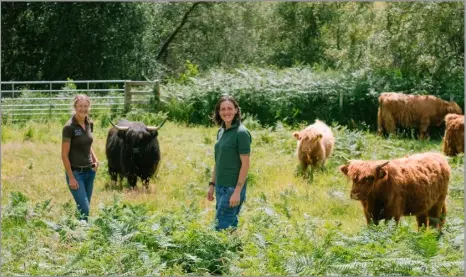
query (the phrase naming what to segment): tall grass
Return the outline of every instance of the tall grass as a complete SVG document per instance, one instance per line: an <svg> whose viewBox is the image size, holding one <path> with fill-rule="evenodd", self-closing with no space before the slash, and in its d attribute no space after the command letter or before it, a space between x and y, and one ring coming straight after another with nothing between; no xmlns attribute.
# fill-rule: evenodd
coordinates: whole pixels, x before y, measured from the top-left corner
<svg viewBox="0 0 466 277"><path fill-rule="evenodd" d="M206 200L207 185L213 164L213 149L216 127L188 126L183 123L167 122L158 134L163 159L158 174L150 183L151 192L109 189L104 144L109 125L103 118L96 118L94 147L103 165L98 171L91 207L90 225L75 220L75 203L66 186L60 155L61 131L64 121L50 122L46 128L29 123L18 125L4 125L2 129L2 275L284 275L464 275L464 168L463 156L449 159L452 169L446 226L440 235L436 230L417 231L415 217L403 217L400 226L395 227L393 222L370 227L366 226L360 203L349 198L350 185L338 171L338 167L348 159L381 159L401 157L408 153L440 150L440 140L420 141L392 136L388 138L377 137L367 129L351 130L336 123L331 126L336 138L335 152L328 162L326 170L316 172L312 182L294 174L298 163L295 154L296 141L291 135L294 128L279 124L269 128L260 127L259 122L250 117L245 123L251 131L253 139L247 198L240 216L240 228L233 234L215 232L213 228L215 204ZM151 115L140 112L131 117L156 125L166 114Z"/></svg>

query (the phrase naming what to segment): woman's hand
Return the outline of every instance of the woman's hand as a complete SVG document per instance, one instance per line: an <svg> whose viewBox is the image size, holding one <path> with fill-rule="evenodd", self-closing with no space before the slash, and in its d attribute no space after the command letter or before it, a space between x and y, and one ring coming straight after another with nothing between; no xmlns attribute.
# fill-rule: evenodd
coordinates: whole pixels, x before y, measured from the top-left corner
<svg viewBox="0 0 466 277"><path fill-rule="evenodd" d="M215 187L212 185L210 185L208 190L207 199L209 201L213 201L214 199L214 195Z"/></svg>
<svg viewBox="0 0 466 277"><path fill-rule="evenodd" d="M75 190L77 190L79 187L79 185L77 181L74 177L70 177L69 180L69 185L70 189Z"/></svg>
<svg viewBox="0 0 466 277"><path fill-rule="evenodd" d="M96 172L97 172L99 166L99 162L97 161L93 163L92 166L92 170Z"/></svg>
<svg viewBox="0 0 466 277"><path fill-rule="evenodd" d="M229 204L230 208L232 208L238 206L240 203L240 192L239 192L236 190L235 190L232 195L230 199L230 206Z"/></svg>

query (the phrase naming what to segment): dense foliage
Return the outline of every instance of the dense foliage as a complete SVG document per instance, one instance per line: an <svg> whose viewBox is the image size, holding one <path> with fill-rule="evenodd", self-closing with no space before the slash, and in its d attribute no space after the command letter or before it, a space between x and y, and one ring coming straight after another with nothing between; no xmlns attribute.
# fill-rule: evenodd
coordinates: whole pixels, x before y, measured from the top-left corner
<svg viewBox="0 0 466 277"><path fill-rule="evenodd" d="M158 108L168 113L169 118L193 124L211 124L212 109L222 94L229 94L234 96L239 102L245 117L253 117L263 125L274 125L279 121L289 124L297 124L303 122L311 123L317 118L329 123L336 122L343 124L360 124L364 123L375 129L377 121L378 97L381 92L388 91L399 91L404 88L406 93L433 94L448 101L453 97L459 105L463 106L464 97L462 91L458 91L454 94L449 94L442 91L428 91L424 83L413 82L406 86L407 80L402 81L391 76L382 76L375 72L368 70L357 71L352 74L343 74L333 71L322 72L304 67L279 70L247 67L243 67L239 69L227 70L213 70L203 76L191 77L189 84L168 83L162 89L161 104Z"/></svg>
<svg viewBox="0 0 466 277"><path fill-rule="evenodd" d="M374 2L318 3L306 2L202 3L191 9L193 3L118 3L2 2L2 50L2 80L63 80L69 77L75 79L145 79L180 77L188 60L202 71L215 67L238 67L243 64L265 67L272 66L286 67L303 65L351 73L361 70L373 72L379 76L399 80L397 90L409 90L413 88L412 84L422 84L427 91L440 91L446 94L458 94L463 91L464 67L464 2ZM181 27L162 54L158 52L177 27ZM180 24L185 15L187 20Z"/></svg>

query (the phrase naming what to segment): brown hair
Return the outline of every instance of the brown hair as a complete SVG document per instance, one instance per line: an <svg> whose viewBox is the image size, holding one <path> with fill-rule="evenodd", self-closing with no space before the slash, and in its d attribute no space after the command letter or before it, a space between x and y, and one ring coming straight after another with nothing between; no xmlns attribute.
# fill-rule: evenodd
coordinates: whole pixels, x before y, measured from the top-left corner
<svg viewBox="0 0 466 277"><path fill-rule="evenodd" d="M227 95L225 95L220 98L215 107L215 109L214 114L212 118L215 124L220 125L224 124L222 118L221 120L220 111L220 107L222 103L226 101L230 101L238 111L235 115L233 121L237 121L237 120L241 121L241 110L238 103L233 96Z"/></svg>

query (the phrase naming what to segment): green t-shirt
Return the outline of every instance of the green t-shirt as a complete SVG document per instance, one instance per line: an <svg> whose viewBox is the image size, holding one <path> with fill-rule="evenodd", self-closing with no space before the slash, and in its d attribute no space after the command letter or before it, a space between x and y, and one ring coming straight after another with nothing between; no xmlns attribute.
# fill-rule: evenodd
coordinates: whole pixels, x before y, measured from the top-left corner
<svg viewBox="0 0 466 277"><path fill-rule="evenodd" d="M217 141L215 145L215 158L216 174L215 178L217 186L236 186L240 171L241 165L240 154L250 154L250 147L252 140L250 133L245 126L238 121L235 121L229 129L225 130L224 125L219 129L217 136Z"/></svg>

